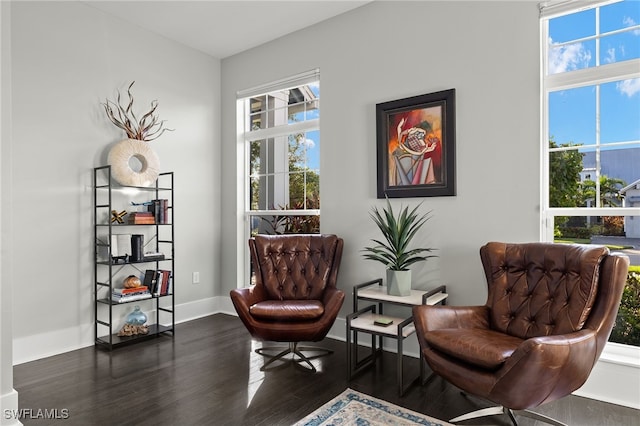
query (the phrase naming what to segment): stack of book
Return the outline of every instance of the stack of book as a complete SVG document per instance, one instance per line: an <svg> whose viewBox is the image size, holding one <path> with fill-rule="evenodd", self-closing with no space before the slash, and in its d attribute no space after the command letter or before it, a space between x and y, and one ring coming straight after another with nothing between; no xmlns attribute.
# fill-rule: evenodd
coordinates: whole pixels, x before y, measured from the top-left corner
<svg viewBox="0 0 640 426"><path fill-rule="evenodd" d="M152 212L132 212L127 215L128 224L154 224L156 223L154 215Z"/></svg>
<svg viewBox="0 0 640 426"><path fill-rule="evenodd" d="M172 290L172 275L170 270L161 270L146 270L144 279L143 284L149 288L151 294L155 296L163 296L171 294Z"/></svg>
<svg viewBox="0 0 640 426"><path fill-rule="evenodd" d="M156 223L161 224L168 224L169 222L168 212L169 206L168 199L155 199L150 202L148 208L149 212L155 217Z"/></svg>
<svg viewBox="0 0 640 426"><path fill-rule="evenodd" d="M123 303L139 300L147 299L153 297L148 287L143 285L138 287L132 288L117 288L113 290L112 295L112 302Z"/></svg>

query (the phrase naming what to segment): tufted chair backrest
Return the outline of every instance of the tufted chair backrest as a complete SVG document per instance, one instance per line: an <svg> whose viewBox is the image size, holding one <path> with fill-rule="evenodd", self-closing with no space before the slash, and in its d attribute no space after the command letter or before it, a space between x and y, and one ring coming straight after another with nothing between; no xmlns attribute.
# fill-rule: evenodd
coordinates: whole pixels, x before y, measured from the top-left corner
<svg viewBox="0 0 640 426"><path fill-rule="evenodd" d="M286 235L258 235L249 240L253 265L256 276L256 286L263 286L270 300L321 300L326 288L336 286L337 276L342 253L343 240L335 235L327 234L288 234Z"/></svg>
<svg viewBox="0 0 640 426"><path fill-rule="evenodd" d="M549 243L535 243L513 244L491 242L481 248L480 253L488 285L487 305L490 311L490 327L495 330L524 339L534 337L569 333L582 329L589 315L598 291L599 275L602 261L610 252L605 246L569 245Z"/></svg>

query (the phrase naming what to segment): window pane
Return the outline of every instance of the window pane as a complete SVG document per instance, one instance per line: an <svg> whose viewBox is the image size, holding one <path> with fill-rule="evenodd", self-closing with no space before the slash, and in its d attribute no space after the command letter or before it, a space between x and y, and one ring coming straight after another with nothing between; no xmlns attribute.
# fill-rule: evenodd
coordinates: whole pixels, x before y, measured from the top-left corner
<svg viewBox="0 0 640 426"><path fill-rule="evenodd" d="M305 168L307 163L306 137L306 133L299 133L295 134L292 134L288 136L289 144L289 152L288 150L290 169L292 171L296 171L301 170Z"/></svg>
<svg viewBox="0 0 640 426"><path fill-rule="evenodd" d="M596 140L596 95L595 86L588 86L579 88L549 93L549 138L559 144L569 143L586 145L595 144Z"/></svg>
<svg viewBox="0 0 640 426"><path fill-rule="evenodd" d="M253 176L266 173L266 169L264 169L262 159L267 155L266 151L267 149L266 140L259 140L255 141L250 141L250 163L249 167L250 175Z"/></svg>
<svg viewBox="0 0 640 426"><path fill-rule="evenodd" d="M581 181L581 173L583 169L583 154L576 149L563 151L553 152L549 152L549 203L550 207L578 207L583 206L584 202L581 191L580 183ZM555 145L552 141L549 146L554 147Z"/></svg>
<svg viewBox="0 0 640 426"><path fill-rule="evenodd" d="M600 31L603 33L637 25L640 23L640 2L636 1L627 1L623 2L619 2L604 6L600 8Z"/></svg>
<svg viewBox="0 0 640 426"><path fill-rule="evenodd" d="M606 149L606 148L599 150L600 164L600 173L601 179L605 178L611 181L619 180L622 188L640 179L640 144L635 144L624 148ZM584 150L583 165L583 171L593 171L592 175L589 180L595 181L596 161L596 155L597 151L594 149ZM612 186L610 182L607 186ZM583 176L584 180L587 176Z"/></svg>
<svg viewBox="0 0 640 426"><path fill-rule="evenodd" d="M561 43L586 37L595 35L595 9L591 9L582 12L566 15L549 20L549 34L554 43Z"/></svg>
<svg viewBox="0 0 640 426"><path fill-rule="evenodd" d="M619 191L640 179L640 144L635 144L627 147L614 149L600 149L592 147L566 150L550 151L549 156L549 207L631 207L631 204L622 202L628 196ZM553 142L549 142L552 148L558 146Z"/></svg>
<svg viewBox="0 0 640 426"><path fill-rule="evenodd" d="M603 144L614 142L640 141L640 78L614 82L601 85L601 139Z"/></svg>
<svg viewBox="0 0 640 426"><path fill-rule="evenodd" d="M268 198L269 190L269 179L265 176L256 177L250 178L250 210L265 210L269 202Z"/></svg>
<svg viewBox="0 0 640 426"><path fill-rule="evenodd" d="M594 77L591 86L559 91L554 84L564 85L568 79L545 79L545 93L548 98L547 118L550 132L542 143L549 143L548 170L548 195L550 207L577 208L569 212L582 216L554 216L554 212L543 207L543 214L554 217L554 241L559 242L607 245L611 251L621 251L629 256L632 264L616 322L610 341L640 346L640 216L601 216L582 214L590 207L639 208L640 204L640 80L640 69L631 78L598 85L595 80L610 81L620 69L619 79L628 77L623 67L606 67L612 63L640 59L640 28L636 28L640 22L640 2L624 0L619 2L549 20L547 47L548 75L593 67L598 63L602 69L578 74L586 78ZM544 235L550 235L547 222L543 221ZM600 56L596 59L596 44ZM601 36L611 32L619 33ZM596 34L596 21L599 27Z"/></svg>
<svg viewBox="0 0 640 426"><path fill-rule="evenodd" d="M290 173L289 179L290 199L289 209L306 209L306 204L305 202L307 194L306 193L306 173L302 171Z"/></svg>
<svg viewBox="0 0 640 426"><path fill-rule="evenodd" d="M282 215L274 214L270 215L251 216L251 235L262 234L272 235L281 234L316 234L320 233L320 216L314 215Z"/></svg>
<svg viewBox="0 0 640 426"><path fill-rule="evenodd" d="M587 68L595 66L595 40L588 40L588 41L566 45L556 46L551 46L549 50L548 67L548 74L555 74Z"/></svg>
<svg viewBox="0 0 640 426"><path fill-rule="evenodd" d="M613 252L621 252L629 257L631 265L617 318L609 341L631 345L640 346L640 328L638 321L640 314L640 216L623 217L619 216L586 216L582 217L555 217L555 243L564 243L595 244L605 245Z"/></svg>
<svg viewBox="0 0 640 426"><path fill-rule="evenodd" d="M305 108L306 113L305 118L306 120L319 119L320 114L319 104L319 100L315 99L306 103Z"/></svg>
<svg viewBox="0 0 640 426"><path fill-rule="evenodd" d="M249 99L250 112L247 131L251 131L260 129L265 128L267 122L266 109L266 96L260 96Z"/></svg>
<svg viewBox="0 0 640 426"><path fill-rule="evenodd" d="M316 215L275 215L254 215L250 216L251 235L262 234L272 235L277 234L306 233L319 233L319 223L320 217Z"/></svg>
<svg viewBox="0 0 640 426"><path fill-rule="evenodd" d="M289 155L290 169L294 171L305 168L319 168L319 158L320 148L319 144L320 140L319 135L319 131L309 131L311 132L292 134L288 136L289 144Z"/></svg>
<svg viewBox="0 0 640 426"><path fill-rule="evenodd" d="M634 59L640 58L640 38L638 34L634 34L638 31L629 31L624 33L616 34L602 38L600 43L600 64L602 65Z"/></svg>

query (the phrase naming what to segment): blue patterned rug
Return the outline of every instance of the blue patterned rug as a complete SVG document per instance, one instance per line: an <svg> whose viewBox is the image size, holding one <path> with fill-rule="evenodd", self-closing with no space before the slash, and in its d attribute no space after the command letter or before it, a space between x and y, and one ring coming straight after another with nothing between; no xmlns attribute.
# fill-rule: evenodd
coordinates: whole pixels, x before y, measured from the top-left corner
<svg viewBox="0 0 640 426"><path fill-rule="evenodd" d="M366 426L391 425L395 426L406 425L419 425L442 426L451 424L395 405L350 389L348 389L294 425L296 426L357 426Z"/></svg>

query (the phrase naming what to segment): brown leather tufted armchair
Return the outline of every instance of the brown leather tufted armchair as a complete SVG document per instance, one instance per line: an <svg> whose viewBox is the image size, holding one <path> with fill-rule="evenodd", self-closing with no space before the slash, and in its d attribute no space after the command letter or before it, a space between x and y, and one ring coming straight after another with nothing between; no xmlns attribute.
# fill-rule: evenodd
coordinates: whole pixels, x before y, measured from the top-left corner
<svg viewBox="0 0 640 426"><path fill-rule="evenodd" d="M288 347L265 347L257 349L257 353L270 358L261 369L291 353L298 364L305 362L313 372L317 371L310 360L332 353L330 349L298 346L298 342L307 341L317 342L324 338L333 324L344 301L345 293L335 287L343 249L343 240L335 235L325 234L294 234L290 235L258 235L248 241L255 274L255 284L248 288L235 289L230 292L231 299L240 318L252 336L262 340L289 343ZM307 356L302 351L311 351L321 355Z"/></svg>
<svg viewBox="0 0 640 426"><path fill-rule="evenodd" d="M584 384L600 355L613 327L627 275L629 260L624 256L609 254L607 247L545 243L509 244L493 242L481 247L480 254L488 285L488 296L485 306L418 306L413 310L418 339L425 359L434 372L464 391L501 405L460 416L450 421L455 422L483 416L506 413L517 426L513 411L550 424L563 425L557 420L526 410L566 396Z"/></svg>

